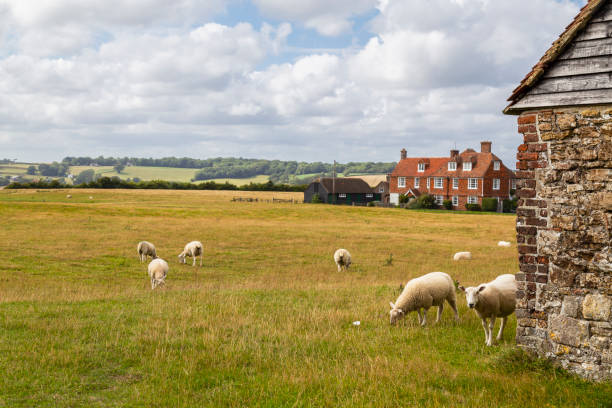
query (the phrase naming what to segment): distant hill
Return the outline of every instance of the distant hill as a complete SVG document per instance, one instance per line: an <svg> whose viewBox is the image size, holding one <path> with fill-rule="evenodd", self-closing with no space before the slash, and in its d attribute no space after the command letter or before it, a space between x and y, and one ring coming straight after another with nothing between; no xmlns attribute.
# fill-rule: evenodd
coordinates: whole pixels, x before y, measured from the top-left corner
<svg viewBox="0 0 612 408"><path fill-rule="evenodd" d="M168 168L168 175L162 168L155 172L160 178L169 180L180 173L182 179L189 175L192 181L235 179L248 179L265 176L275 183L306 184L316 177L332 175L333 164L329 163L317 162L310 163L306 162L271 160L232 158L197 159L169 157L156 159L127 157L117 158L100 156L96 158L84 157L67 157L62 160L61 165L69 166L76 176L80 170L92 167L102 167L111 171L113 166L122 165L126 166L122 173L127 174L135 173L129 167L145 167ZM336 171L339 176L343 176L367 174L383 174L391 172L395 166L396 162L350 162L345 164L341 163L336 163ZM192 169L195 171L171 171L170 168L179 169Z"/></svg>

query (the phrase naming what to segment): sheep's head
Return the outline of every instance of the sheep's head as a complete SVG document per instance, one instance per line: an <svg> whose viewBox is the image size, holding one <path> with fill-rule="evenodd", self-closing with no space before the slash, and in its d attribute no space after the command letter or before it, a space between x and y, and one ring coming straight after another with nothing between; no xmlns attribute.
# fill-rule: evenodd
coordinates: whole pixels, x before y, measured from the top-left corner
<svg viewBox="0 0 612 408"><path fill-rule="evenodd" d="M466 296L466 301L469 308L475 308L478 303L480 291L481 293L486 287L485 285L481 285L477 287L470 287L466 288L462 286L458 286L460 290L464 292Z"/></svg>
<svg viewBox="0 0 612 408"><path fill-rule="evenodd" d="M390 308L391 306L390 315L390 324L394 326L397 322L397 321L404 317L405 314L403 310L395 307L395 306L391 301L390 303Z"/></svg>
<svg viewBox="0 0 612 408"><path fill-rule="evenodd" d="M185 264L186 262L186 255L183 253L179 254L178 257L179 263Z"/></svg>

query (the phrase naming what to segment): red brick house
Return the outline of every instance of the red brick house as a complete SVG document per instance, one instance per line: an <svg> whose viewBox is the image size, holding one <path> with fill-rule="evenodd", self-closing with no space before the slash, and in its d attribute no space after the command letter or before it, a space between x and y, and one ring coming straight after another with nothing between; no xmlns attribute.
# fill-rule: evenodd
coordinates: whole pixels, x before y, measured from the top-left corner
<svg viewBox="0 0 612 408"><path fill-rule="evenodd" d="M423 194L429 194L435 197L440 206L444 200L451 200L455 209L465 209L465 204L470 203L482 205L482 198L488 197L497 199L500 207L502 200L510 198L510 190L515 189L515 174L505 166L500 159L491 152L491 142L484 140L481 144L481 151L477 152L469 148L461 153L457 150L450 150L450 157L422 158L408 158L406 150L402 148L401 159L390 176L390 203L398 204L400 195L404 194L417 197Z"/></svg>

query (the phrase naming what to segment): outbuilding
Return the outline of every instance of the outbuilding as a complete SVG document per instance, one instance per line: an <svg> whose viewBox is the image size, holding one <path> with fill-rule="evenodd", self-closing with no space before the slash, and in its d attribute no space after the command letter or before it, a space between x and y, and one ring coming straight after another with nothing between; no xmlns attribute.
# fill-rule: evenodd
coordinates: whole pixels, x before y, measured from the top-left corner
<svg viewBox="0 0 612 408"><path fill-rule="evenodd" d="M380 201L381 197L381 193L375 193L373 189L363 180L358 178L319 178L310 184L304 193L304 202L312 202L316 194L321 202L332 204L363 205L373 201Z"/></svg>

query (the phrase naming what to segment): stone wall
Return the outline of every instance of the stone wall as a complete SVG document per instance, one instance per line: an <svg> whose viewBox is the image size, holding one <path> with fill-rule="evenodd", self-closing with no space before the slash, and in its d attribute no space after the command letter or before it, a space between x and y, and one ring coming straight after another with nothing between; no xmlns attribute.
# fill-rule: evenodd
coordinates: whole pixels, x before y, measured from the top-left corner
<svg viewBox="0 0 612 408"><path fill-rule="evenodd" d="M518 285L517 324L517 342L520 347L556 361L565 368L593 380L612 379L612 263L611 246L612 208L612 106L525 112L518 119L519 131L524 137L524 143L519 146L517 157L517 190L519 198L517 213L517 236L520 270L517 276Z"/></svg>

